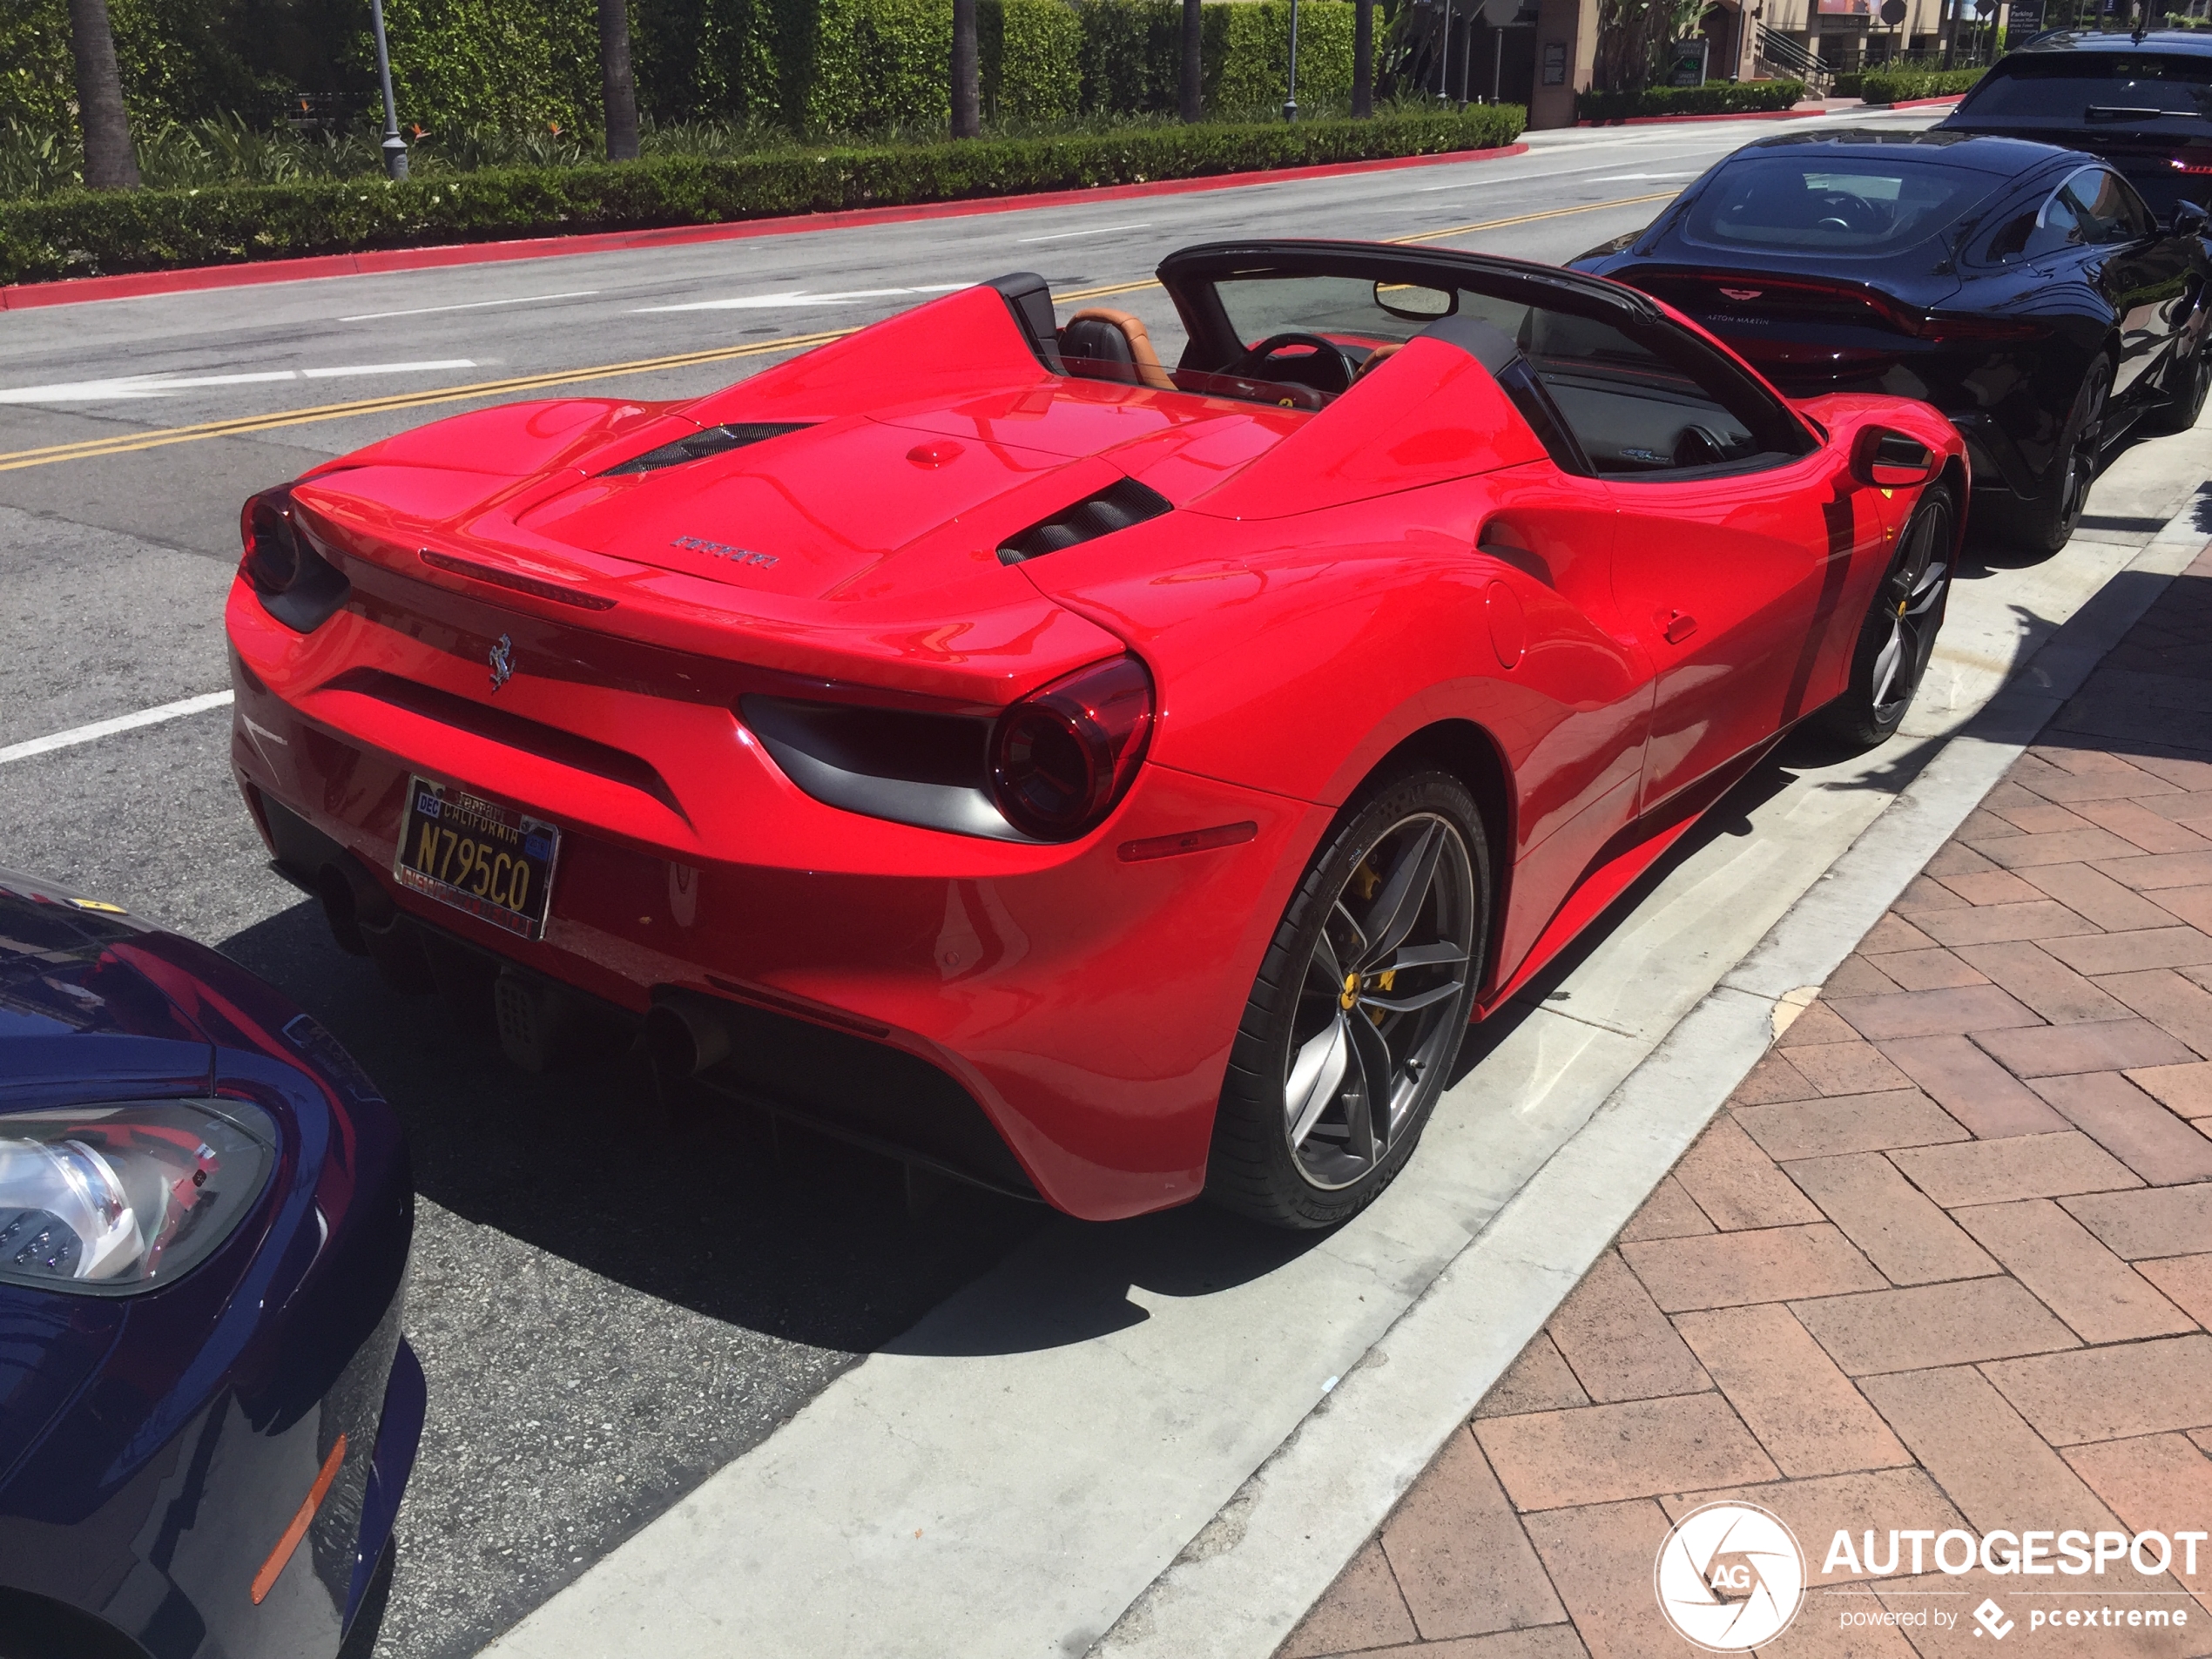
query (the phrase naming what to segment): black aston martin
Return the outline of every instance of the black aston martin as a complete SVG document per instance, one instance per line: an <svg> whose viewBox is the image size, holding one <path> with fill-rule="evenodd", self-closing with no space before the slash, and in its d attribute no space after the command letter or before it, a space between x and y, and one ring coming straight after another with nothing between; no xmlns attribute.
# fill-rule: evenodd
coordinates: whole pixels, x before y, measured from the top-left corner
<svg viewBox="0 0 2212 1659"><path fill-rule="evenodd" d="M2205 212L2185 204L2162 226L2124 177L2087 155L2018 139L1940 132L1844 131L1770 138L1732 153L1697 180L1651 226L1591 251L1574 266L1626 282L1660 298L1727 341L1792 397L1858 389L1919 397L1943 409L1968 441L1979 523L2040 551L2056 550L2073 533L2101 456L2138 420L2170 430L2194 425L2212 378Z"/></svg>

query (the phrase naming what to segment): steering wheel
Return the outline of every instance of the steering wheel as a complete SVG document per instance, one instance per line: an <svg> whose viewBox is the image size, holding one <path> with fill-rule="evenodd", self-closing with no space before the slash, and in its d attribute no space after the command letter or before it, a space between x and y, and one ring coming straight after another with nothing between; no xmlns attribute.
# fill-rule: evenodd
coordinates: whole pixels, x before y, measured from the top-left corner
<svg viewBox="0 0 2212 1659"><path fill-rule="evenodd" d="M1267 337L1217 372L1224 374L1255 379L1281 381L1306 385L1326 393L1339 393L1350 388L1355 368L1339 345L1316 334L1290 330ZM1311 354L1277 363L1276 355L1293 347L1306 347Z"/></svg>
<svg viewBox="0 0 2212 1659"><path fill-rule="evenodd" d="M1831 192L1824 194L1818 202L1823 214L1816 222L1815 228L1843 230L1848 232L1879 232L1883 227L1877 210L1865 199L1845 192Z"/></svg>

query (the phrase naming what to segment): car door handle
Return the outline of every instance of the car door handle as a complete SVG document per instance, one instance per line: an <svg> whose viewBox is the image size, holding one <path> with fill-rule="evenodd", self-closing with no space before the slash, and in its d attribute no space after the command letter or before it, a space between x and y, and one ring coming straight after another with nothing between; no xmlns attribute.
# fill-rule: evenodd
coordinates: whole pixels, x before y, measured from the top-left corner
<svg viewBox="0 0 2212 1659"><path fill-rule="evenodd" d="M1695 617L1678 610L1657 613L1654 619L1660 624L1664 638L1669 643L1679 644L1696 632L1699 624Z"/></svg>

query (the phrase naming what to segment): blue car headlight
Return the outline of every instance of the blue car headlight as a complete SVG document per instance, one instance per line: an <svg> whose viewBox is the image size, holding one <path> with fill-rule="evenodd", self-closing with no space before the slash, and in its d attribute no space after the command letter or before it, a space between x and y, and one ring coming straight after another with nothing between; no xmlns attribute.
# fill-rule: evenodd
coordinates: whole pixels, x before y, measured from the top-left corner
<svg viewBox="0 0 2212 1659"><path fill-rule="evenodd" d="M0 1280L64 1292L123 1296L170 1283L211 1254L254 1206L276 1157L277 1131L267 1114L244 1101L212 1100L116 1103L0 1116Z"/></svg>

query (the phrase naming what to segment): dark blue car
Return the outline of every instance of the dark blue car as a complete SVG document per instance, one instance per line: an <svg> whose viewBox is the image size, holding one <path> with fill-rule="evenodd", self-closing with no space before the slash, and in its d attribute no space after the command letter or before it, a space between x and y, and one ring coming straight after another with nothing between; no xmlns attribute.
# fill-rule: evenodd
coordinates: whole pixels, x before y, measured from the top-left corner
<svg viewBox="0 0 2212 1659"><path fill-rule="evenodd" d="M398 1121L368 1080L315 1021L223 956L68 891L0 871L0 1659L300 1659L367 1650L389 1580L394 1517L414 1459L426 1403L421 1369L399 1334L414 1214L407 1154Z"/></svg>

